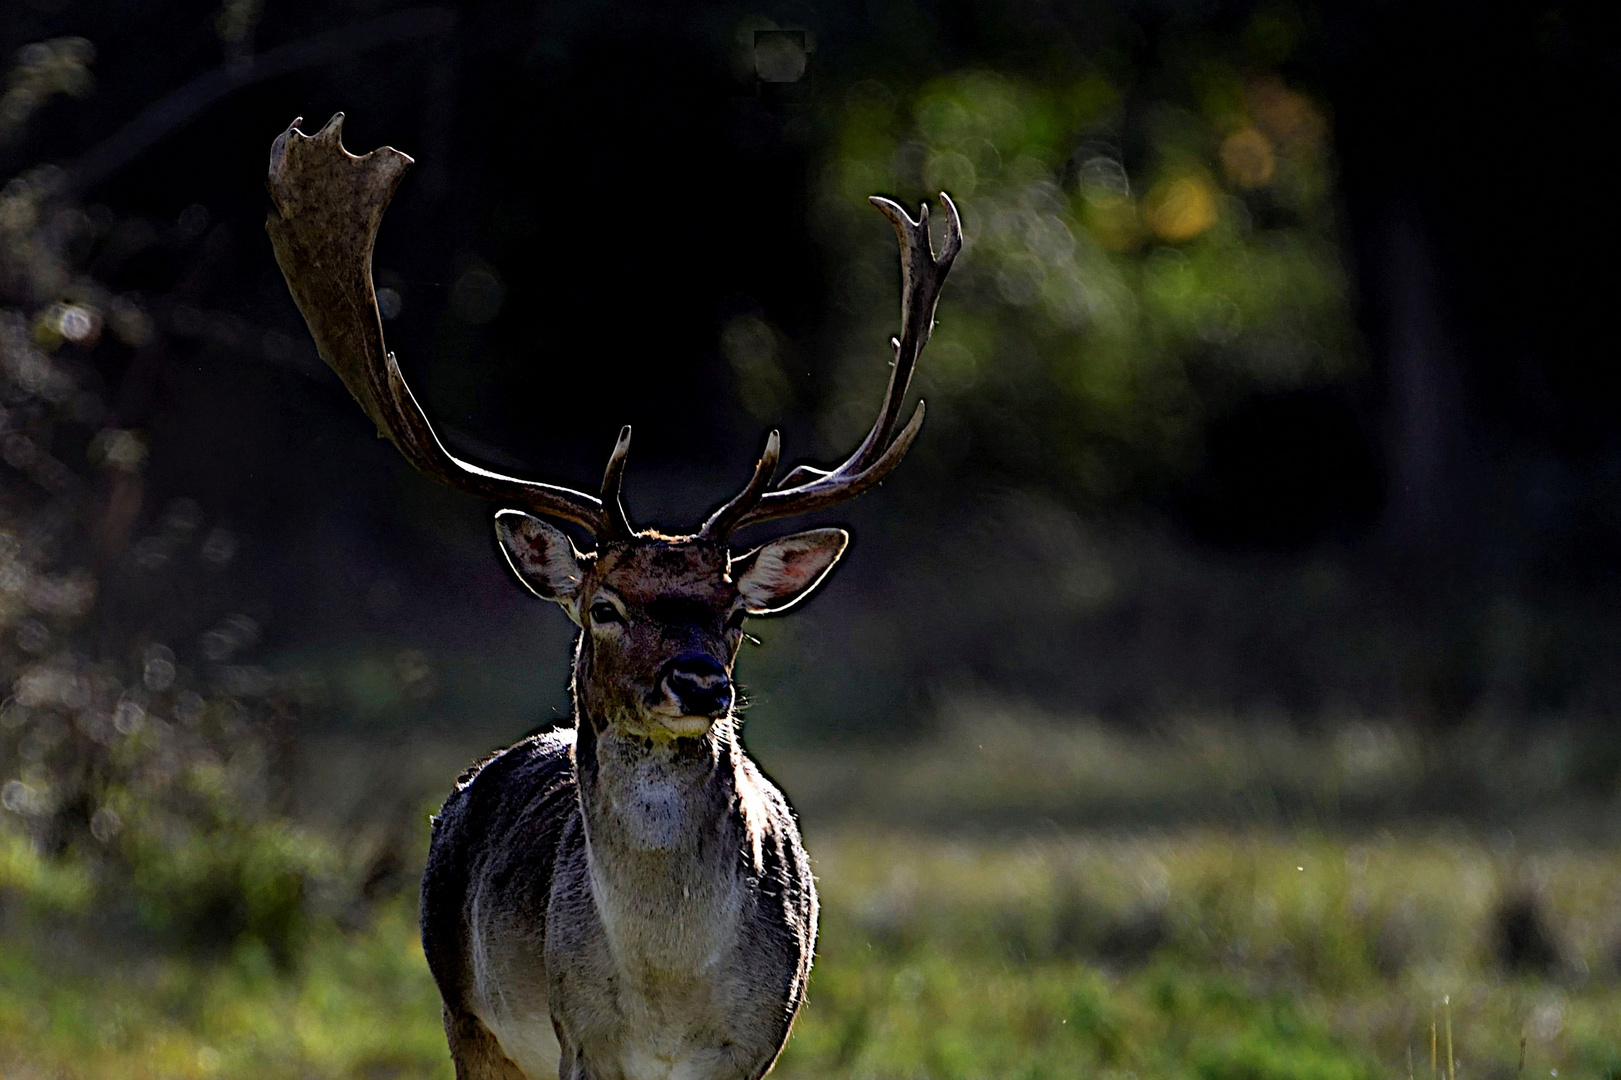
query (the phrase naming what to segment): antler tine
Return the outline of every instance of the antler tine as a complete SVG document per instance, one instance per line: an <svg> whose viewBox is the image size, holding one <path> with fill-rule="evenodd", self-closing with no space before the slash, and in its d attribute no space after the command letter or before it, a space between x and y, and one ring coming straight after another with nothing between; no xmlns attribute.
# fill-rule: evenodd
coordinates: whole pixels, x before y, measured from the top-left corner
<svg viewBox="0 0 1621 1080"><path fill-rule="evenodd" d="M780 459L780 433L773 429L769 434L750 480L741 492L714 512L701 528L699 535L703 538L716 538L722 540L734 529L743 516L755 507L773 479Z"/></svg>
<svg viewBox="0 0 1621 1080"><path fill-rule="evenodd" d="M600 499L602 506L602 528L598 536L599 542L631 539L635 533L623 507L621 496L622 480L631 439L632 427L626 424L621 430L605 470L602 483Z"/></svg>
<svg viewBox="0 0 1621 1080"><path fill-rule="evenodd" d="M917 359L931 335L936 304L944 281L962 247L961 217L948 194L939 193L948 217L942 249L936 256L928 232L928 206L924 203L915 222L897 202L877 195L869 199L895 227L900 246L902 270L902 332L891 341L897 355L878 416L865 438L844 462L830 471L801 466L792 470L776 489L764 493L730 525L734 529L767 520L805 513L855 497L881 482L904 456L915 439L925 415L921 401L900 434L894 433Z"/></svg>
<svg viewBox="0 0 1621 1080"><path fill-rule="evenodd" d="M891 222L900 241L902 271L901 336L890 340L897 356L877 422L847 464L850 469L866 469L884 451L894 431L915 365L930 336L939 292L962 243L960 218L953 202L945 192L939 194L948 214L943 253L935 257L928 229L929 207L921 203L919 218L914 222L899 203L879 195L868 199Z"/></svg>
<svg viewBox="0 0 1621 1080"><path fill-rule="evenodd" d="M371 274L373 247L384 212L412 158L387 146L357 157L342 147L341 131L344 114L339 112L314 137L303 134L297 118L272 146L267 186L274 204L266 224L279 265L323 359L340 377L382 436L389 438L414 467L442 483L493 500L600 531L604 525L602 504L589 494L564 487L502 475L458 459L444 448L404 379L393 354L386 350Z"/></svg>

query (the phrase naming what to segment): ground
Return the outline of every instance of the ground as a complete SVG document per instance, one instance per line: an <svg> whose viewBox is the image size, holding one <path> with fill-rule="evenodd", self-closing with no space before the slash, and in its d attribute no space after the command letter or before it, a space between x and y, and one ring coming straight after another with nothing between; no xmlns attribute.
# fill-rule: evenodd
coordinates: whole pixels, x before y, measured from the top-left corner
<svg viewBox="0 0 1621 1080"><path fill-rule="evenodd" d="M1439 1072L1471 1077L1518 1075L1560 1077L1621 1077L1621 981L1615 970L1621 925L1613 900L1621 883L1621 852L1576 849L1523 851L1507 837L1472 837L1452 831L1333 838L1304 831L1080 833L924 835L907 829L838 827L808 833L826 901L822 940L808 1001L775 1076L896 1078L1195 1077L1207 1080L1333 1080L1430 1074L1433 1025ZM381 904L358 925L323 917L289 967L251 943L220 954L115 952L71 929L72 886L13 846L0 966L0 1076L27 1078L451 1077L434 991L418 946L409 891Z"/></svg>

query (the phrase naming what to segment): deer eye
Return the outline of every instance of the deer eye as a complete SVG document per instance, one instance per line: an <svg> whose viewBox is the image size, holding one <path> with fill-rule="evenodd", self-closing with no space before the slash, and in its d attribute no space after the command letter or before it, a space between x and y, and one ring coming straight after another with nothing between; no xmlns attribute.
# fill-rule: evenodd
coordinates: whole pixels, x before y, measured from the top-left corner
<svg viewBox="0 0 1621 1080"><path fill-rule="evenodd" d="M598 600L589 608L589 614L593 623L601 625L618 623L622 625L626 621L615 606L606 600Z"/></svg>
<svg viewBox="0 0 1621 1080"><path fill-rule="evenodd" d="M744 624L747 613L744 608L738 607L729 617L725 625L727 631L740 630Z"/></svg>

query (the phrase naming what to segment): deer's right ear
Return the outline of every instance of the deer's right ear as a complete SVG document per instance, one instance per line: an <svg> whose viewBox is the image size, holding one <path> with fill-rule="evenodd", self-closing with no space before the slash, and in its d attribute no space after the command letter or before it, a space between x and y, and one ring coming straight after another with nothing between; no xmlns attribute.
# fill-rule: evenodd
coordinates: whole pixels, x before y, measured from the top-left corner
<svg viewBox="0 0 1621 1080"><path fill-rule="evenodd" d="M583 564L588 560L577 551L566 534L538 518L517 510L500 510L495 517L495 527L502 551L515 574L536 596L559 603L575 622L579 623L578 596L584 577Z"/></svg>

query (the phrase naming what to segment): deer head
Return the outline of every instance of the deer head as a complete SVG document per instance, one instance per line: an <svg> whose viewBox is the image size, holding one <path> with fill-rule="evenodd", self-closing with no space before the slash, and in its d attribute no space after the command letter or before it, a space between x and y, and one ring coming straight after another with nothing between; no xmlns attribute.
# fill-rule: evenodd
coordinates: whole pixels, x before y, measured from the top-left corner
<svg viewBox="0 0 1621 1080"><path fill-rule="evenodd" d="M871 430L843 462L828 470L799 466L777 481L781 438L771 431L748 483L691 534L671 536L632 526L619 497L632 430L624 426L609 458L599 495L493 472L450 455L438 439L384 343L371 275L372 250L383 214L411 158L387 146L357 158L342 147L340 112L313 137L292 125L272 145L268 187L275 207L266 222L279 265L324 361L339 375L378 430L419 470L439 481L504 505L495 515L496 536L512 570L534 594L559 604L582 629L575 664L575 691L581 717L657 741L703 734L733 707L732 671L747 617L784 612L814 591L841 557L849 538L841 529L819 529L779 538L742 553L732 551L731 536L746 526L818 510L852 498L879 484L906 454L921 427L925 408L920 401L904 426L898 425L912 372L929 335L939 291L962 243L959 215L948 196L940 194L948 216L943 252L935 256L929 239L926 204L915 221L897 203L875 195L871 200L897 230L902 260L902 326L888 387ZM548 518L577 525L592 534L594 549L584 554Z"/></svg>

